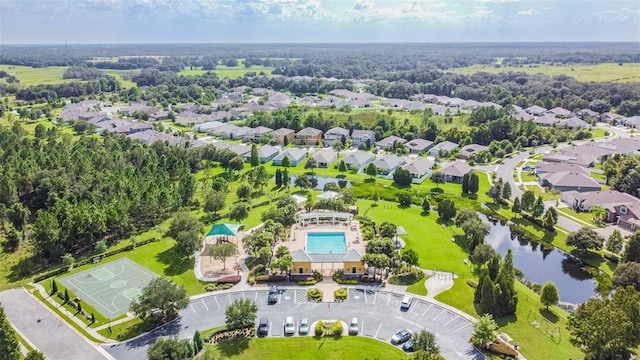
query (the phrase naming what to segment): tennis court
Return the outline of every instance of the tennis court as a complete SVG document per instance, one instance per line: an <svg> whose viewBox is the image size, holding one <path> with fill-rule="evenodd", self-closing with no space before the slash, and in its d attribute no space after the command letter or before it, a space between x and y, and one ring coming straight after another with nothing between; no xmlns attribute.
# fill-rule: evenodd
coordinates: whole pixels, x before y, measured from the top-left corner
<svg viewBox="0 0 640 360"><path fill-rule="evenodd" d="M158 275L126 258L116 260L58 279L59 283L70 290L83 301L93 306L96 310L109 319L117 317L126 313L132 300L141 294L141 289Z"/></svg>

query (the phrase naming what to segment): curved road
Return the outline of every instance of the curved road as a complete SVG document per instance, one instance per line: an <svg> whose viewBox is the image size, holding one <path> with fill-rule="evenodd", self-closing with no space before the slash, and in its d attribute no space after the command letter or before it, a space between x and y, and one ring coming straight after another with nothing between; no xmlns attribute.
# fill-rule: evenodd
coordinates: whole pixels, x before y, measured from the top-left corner
<svg viewBox="0 0 640 360"><path fill-rule="evenodd" d="M306 300L306 289L285 289L280 293L278 303L267 306L267 290L254 290L212 294L193 300L187 308L181 311L181 317L175 321L151 332L123 343L102 346L110 355L119 360L136 360L145 358L147 348L160 336L177 336L183 339L191 339L196 329L207 329L225 324L225 308L234 300L240 298L254 299L259 307L258 318L267 317L270 322L269 336L282 337L285 317L292 316L297 324L302 317L308 318L310 325L318 320L340 320L349 325L351 317L358 317L360 326L359 336L371 337L387 342L396 331L406 328L415 332L424 328L435 333L443 356L448 359L486 359L468 342L474 330L472 323L468 318L433 301L415 299L407 312L400 311L400 303L404 294L368 289L349 288L349 299L340 303L311 303Z"/></svg>

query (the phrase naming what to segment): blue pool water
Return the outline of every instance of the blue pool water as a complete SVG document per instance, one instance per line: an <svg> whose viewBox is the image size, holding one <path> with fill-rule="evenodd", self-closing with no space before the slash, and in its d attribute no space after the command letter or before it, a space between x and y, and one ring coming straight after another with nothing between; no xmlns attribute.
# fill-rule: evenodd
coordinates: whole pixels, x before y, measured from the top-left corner
<svg viewBox="0 0 640 360"><path fill-rule="evenodd" d="M347 246L344 232L317 232L313 233L307 233L306 250L309 253L321 254L338 253L342 253L346 252Z"/></svg>

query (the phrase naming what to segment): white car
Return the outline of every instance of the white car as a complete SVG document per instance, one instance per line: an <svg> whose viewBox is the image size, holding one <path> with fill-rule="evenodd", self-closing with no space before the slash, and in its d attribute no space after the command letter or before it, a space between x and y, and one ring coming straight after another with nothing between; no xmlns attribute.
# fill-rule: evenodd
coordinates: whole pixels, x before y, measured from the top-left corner
<svg viewBox="0 0 640 360"><path fill-rule="evenodd" d="M309 327L308 320L307 318L302 318L299 325L299 329L298 331L300 335L307 335L309 331Z"/></svg>
<svg viewBox="0 0 640 360"><path fill-rule="evenodd" d="M354 319L353 317L349 326L349 335L358 335L359 329L359 323L358 318L354 317Z"/></svg>
<svg viewBox="0 0 640 360"><path fill-rule="evenodd" d="M287 335L293 335L295 332L295 325L292 317L286 317L285 323L284 326L284 334Z"/></svg>
<svg viewBox="0 0 640 360"><path fill-rule="evenodd" d="M407 311L411 306L413 299L411 296L404 296L400 306L401 310Z"/></svg>

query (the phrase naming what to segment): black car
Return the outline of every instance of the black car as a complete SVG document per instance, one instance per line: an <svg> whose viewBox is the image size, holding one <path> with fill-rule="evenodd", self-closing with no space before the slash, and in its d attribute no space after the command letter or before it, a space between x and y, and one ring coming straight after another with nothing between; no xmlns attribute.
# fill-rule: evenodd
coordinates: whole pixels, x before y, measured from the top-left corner
<svg viewBox="0 0 640 360"><path fill-rule="evenodd" d="M268 304L273 304L277 303L278 299L278 290L275 286L271 286L269 289L268 298Z"/></svg>
<svg viewBox="0 0 640 360"><path fill-rule="evenodd" d="M268 335L269 323L268 319L263 317L264 318L260 318L258 327L257 331L257 335L260 336L264 336Z"/></svg>
<svg viewBox="0 0 640 360"><path fill-rule="evenodd" d="M411 338L410 340L409 340L403 344L403 350L407 352L413 352L415 351L415 347Z"/></svg>

